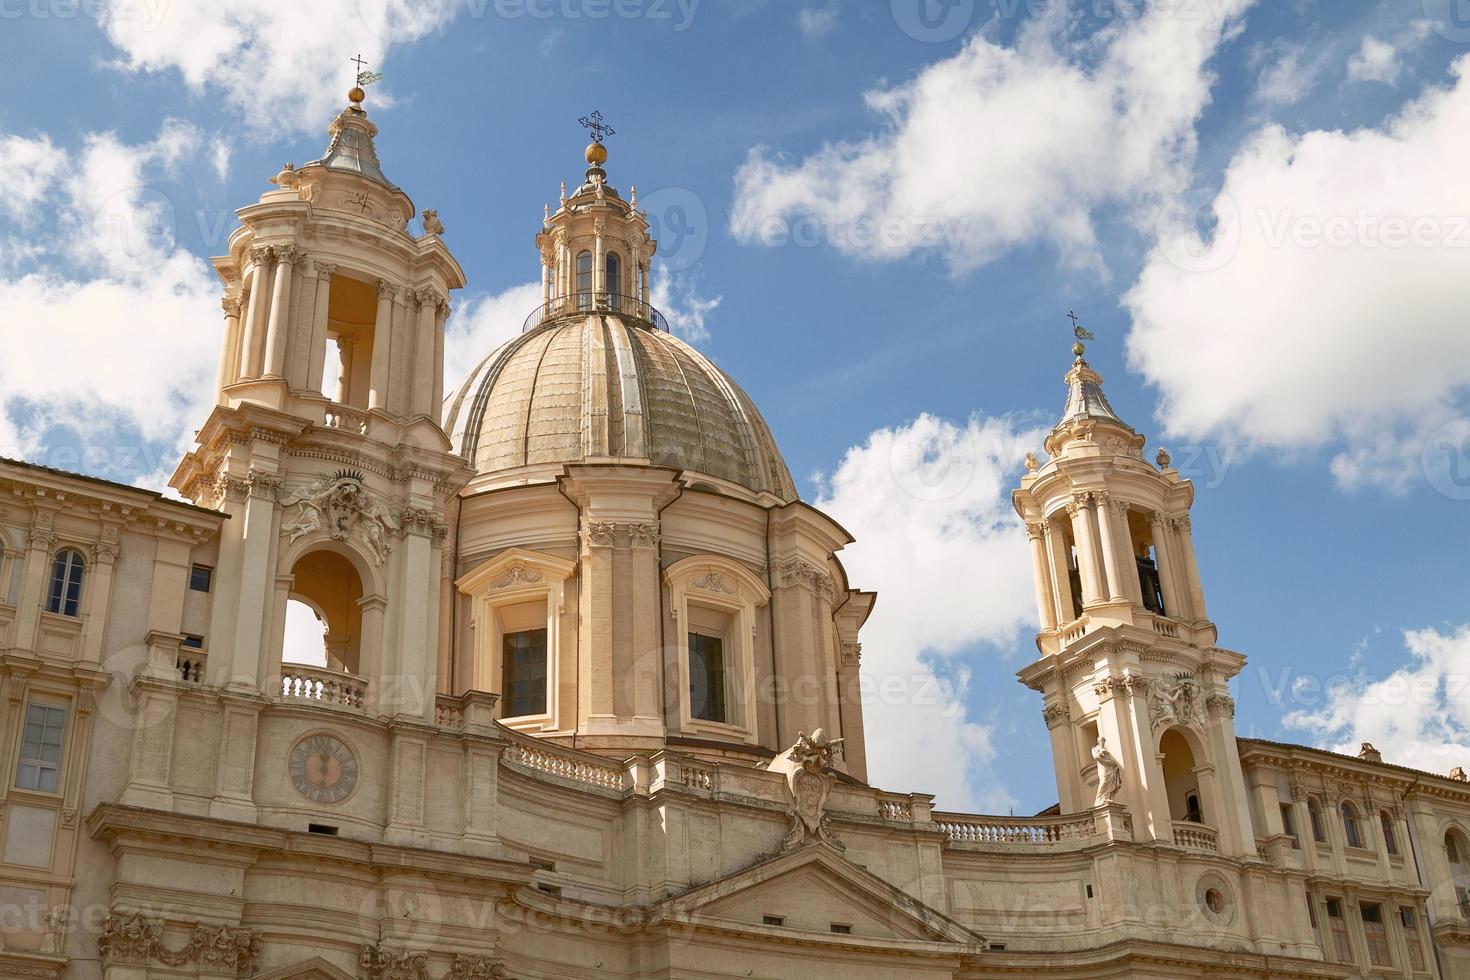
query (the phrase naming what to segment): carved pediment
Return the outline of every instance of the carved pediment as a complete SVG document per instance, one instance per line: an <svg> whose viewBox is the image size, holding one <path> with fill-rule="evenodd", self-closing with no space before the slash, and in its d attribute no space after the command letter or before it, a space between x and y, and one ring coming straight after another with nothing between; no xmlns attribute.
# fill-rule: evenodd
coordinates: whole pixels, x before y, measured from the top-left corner
<svg viewBox="0 0 1470 980"><path fill-rule="evenodd" d="M843 857L823 843L813 843L742 870L663 902L655 917L663 916L725 929L749 926L756 930L771 928L764 917L776 915L783 919L780 928L827 941L834 939L832 924L850 925L854 937L904 942L951 944L981 950L986 940L940 912Z"/></svg>

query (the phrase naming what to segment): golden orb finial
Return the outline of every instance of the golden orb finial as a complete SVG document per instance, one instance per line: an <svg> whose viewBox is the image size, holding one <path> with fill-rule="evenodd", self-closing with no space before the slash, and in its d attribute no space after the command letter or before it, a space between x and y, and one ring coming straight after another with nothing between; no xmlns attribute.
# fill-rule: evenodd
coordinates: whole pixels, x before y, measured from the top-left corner
<svg viewBox="0 0 1470 980"><path fill-rule="evenodd" d="M605 163L608 157L608 153L606 148L601 142L593 141L588 144L584 152L584 157L588 164L594 166L600 166Z"/></svg>
<svg viewBox="0 0 1470 980"><path fill-rule="evenodd" d="M355 105L360 105L365 99L366 93L362 87L355 85L348 91L348 99Z"/></svg>

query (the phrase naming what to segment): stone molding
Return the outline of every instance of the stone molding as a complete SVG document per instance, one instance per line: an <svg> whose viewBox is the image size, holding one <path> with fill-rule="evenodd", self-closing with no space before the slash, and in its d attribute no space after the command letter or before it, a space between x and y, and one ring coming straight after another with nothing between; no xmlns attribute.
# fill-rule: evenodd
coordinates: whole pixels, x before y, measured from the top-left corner
<svg viewBox="0 0 1470 980"><path fill-rule="evenodd" d="M578 534L584 548L603 547L616 547L620 544L636 548L657 548L660 541L660 533L657 525L649 522L625 522L589 521Z"/></svg>
<svg viewBox="0 0 1470 980"><path fill-rule="evenodd" d="M370 944L362 947L358 956L359 976L364 980L431 980L427 967L429 952L380 944ZM442 980L512 980L501 963L487 956L456 954L447 972L442 976Z"/></svg>

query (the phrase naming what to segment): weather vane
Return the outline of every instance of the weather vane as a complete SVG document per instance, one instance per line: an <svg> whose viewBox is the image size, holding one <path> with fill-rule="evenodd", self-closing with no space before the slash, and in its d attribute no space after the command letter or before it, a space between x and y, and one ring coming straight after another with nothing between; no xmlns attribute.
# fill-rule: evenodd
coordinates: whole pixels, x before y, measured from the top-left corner
<svg viewBox="0 0 1470 980"><path fill-rule="evenodd" d="M594 142L602 143L605 136L615 135L615 130L609 125L605 124L600 110L594 110L590 115L579 118L579 124L590 131Z"/></svg>
<svg viewBox="0 0 1470 980"><path fill-rule="evenodd" d="M1089 341L1095 339L1094 334L1082 326L1075 311L1070 311L1067 315L1072 322L1075 341L1073 351L1079 358L1084 352L1083 341Z"/></svg>
<svg viewBox="0 0 1470 980"><path fill-rule="evenodd" d="M382 80L383 77L381 73L363 70L366 63L359 53L354 59L349 59L358 67L355 76L357 86L366 86Z"/></svg>

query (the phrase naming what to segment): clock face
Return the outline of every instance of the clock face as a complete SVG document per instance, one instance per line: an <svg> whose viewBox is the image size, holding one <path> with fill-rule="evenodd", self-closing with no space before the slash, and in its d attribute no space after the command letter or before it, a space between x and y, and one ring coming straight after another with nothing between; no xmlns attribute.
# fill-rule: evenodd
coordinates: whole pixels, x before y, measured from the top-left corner
<svg viewBox="0 0 1470 980"><path fill-rule="evenodd" d="M344 743L330 735L316 734L304 738L293 747L288 762L289 773L292 784L301 795L315 803L332 804L340 802L352 792L358 777L358 762Z"/></svg>

